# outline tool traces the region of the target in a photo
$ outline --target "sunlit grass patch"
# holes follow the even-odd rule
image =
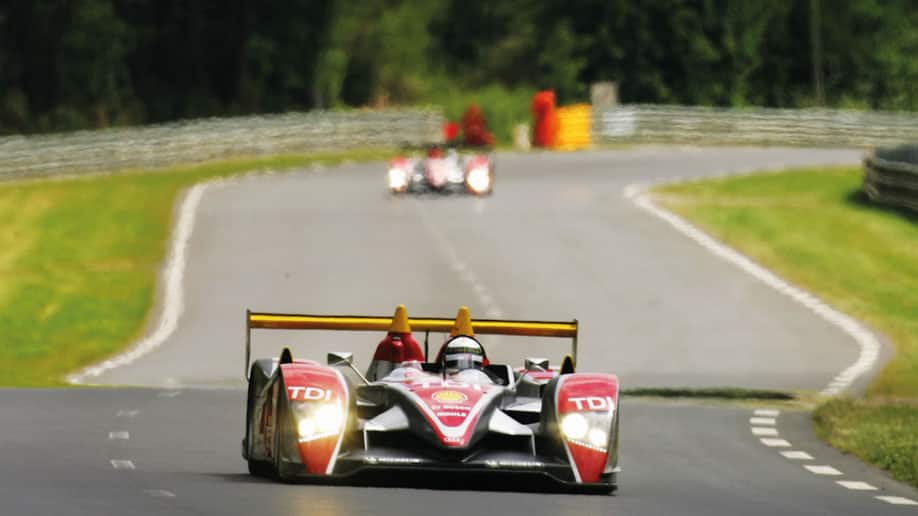
[[[375,159],[389,156],[388,152],[376,150],[305,156],[297,155],[237,159],[151,171],[101,175],[72,179],[0,183],[0,325],[3,343],[0,347],[0,386],[42,386],[63,384],[64,374],[118,352],[139,335],[153,303],[158,273],[164,259],[177,196],[182,189],[203,180],[262,169],[289,169],[318,163],[331,164],[345,160]]]

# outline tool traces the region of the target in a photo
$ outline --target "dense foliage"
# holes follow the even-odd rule
[[[561,104],[588,98],[588,84],[601,79],[619,82],[621,101],[718,105],[806,106],[815,104],[812,7],[816,6],[825,100],[831,106],[918,110],[918,11],[913,0],[589,0],[266,0],[255,2],[236,0],[31,0],[0,3],[0,132],[45,131],[171,120],[188,117],[331,107],[436,102],[470,91],[506,91],[509,99],[545,86],[556,89]]]

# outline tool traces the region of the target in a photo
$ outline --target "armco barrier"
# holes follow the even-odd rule
[[[918,141],[918,114],[844,110],[808,109],[795,110],[758,108],[742,109],[729,109],[675,106],[626,105],[594,111],[593,143],[652,143],[792,145],[844,147],[867,147],[899,144]]]
[[[867,155],[864,161],[864,190],[872,200],[885,204],[902,207],[918,211],[918,145],[905,145],[900,147],[888,148],[879,148]]]
[[[148,168],[234,156],[313,151],[327,151],[424,143],[442,140],[441,128],[444,118],[440,110],[407,109],[397,110],[331,112],[319,111],[273,115],[202,119],[158,125],[45,135],[0,137],[0,180],[138,168]]]

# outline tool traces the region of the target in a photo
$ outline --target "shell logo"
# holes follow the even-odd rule
[[[443,403],[450,403],[463,402],[468,399],[467,395],[461,392],[452,390],[442,390],[434,393],[432,397],[436,400]]]

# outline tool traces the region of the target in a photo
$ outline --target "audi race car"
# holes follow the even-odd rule
[[[399,156],[391,161],[387,174],[388,187],[393,194],[410,193],[467,193],[480,196],[489,195],[493,192],[494,173],[492,160],[487,154],[479,153],[464,155],[451,146],[445,150],[437,145],[429,149],[425,158]]]
[[[270,476],[286,481],[356,480],[364,472],[423,472],[491,474],[548,479],[552,485],[588,492],[615,492],[619,470],[619,383],[615,375],[575,372],[577,323],[494,320],[471,320],[467,308],[460,308],[457,318],[409,318],[400,304],[393,317],[322,316],[247,312],[247,365],[251,355],[252,329],[377,331],[385,333],[365,374],[356,369],[351,353],[328,353],[327,364],[294,358],[286,347],[278,359],[256,359],[249,369],[245,435],[241,452],[252,474]],[[521,369],[490,362],[476,335],[484,334],[571,338],[572,351],[558,367],[541,358],[528,358]],[[428,360],[427,339],[430,332],[449,333],[435,360]],[[411,331],[426,332],[423,352]]]

